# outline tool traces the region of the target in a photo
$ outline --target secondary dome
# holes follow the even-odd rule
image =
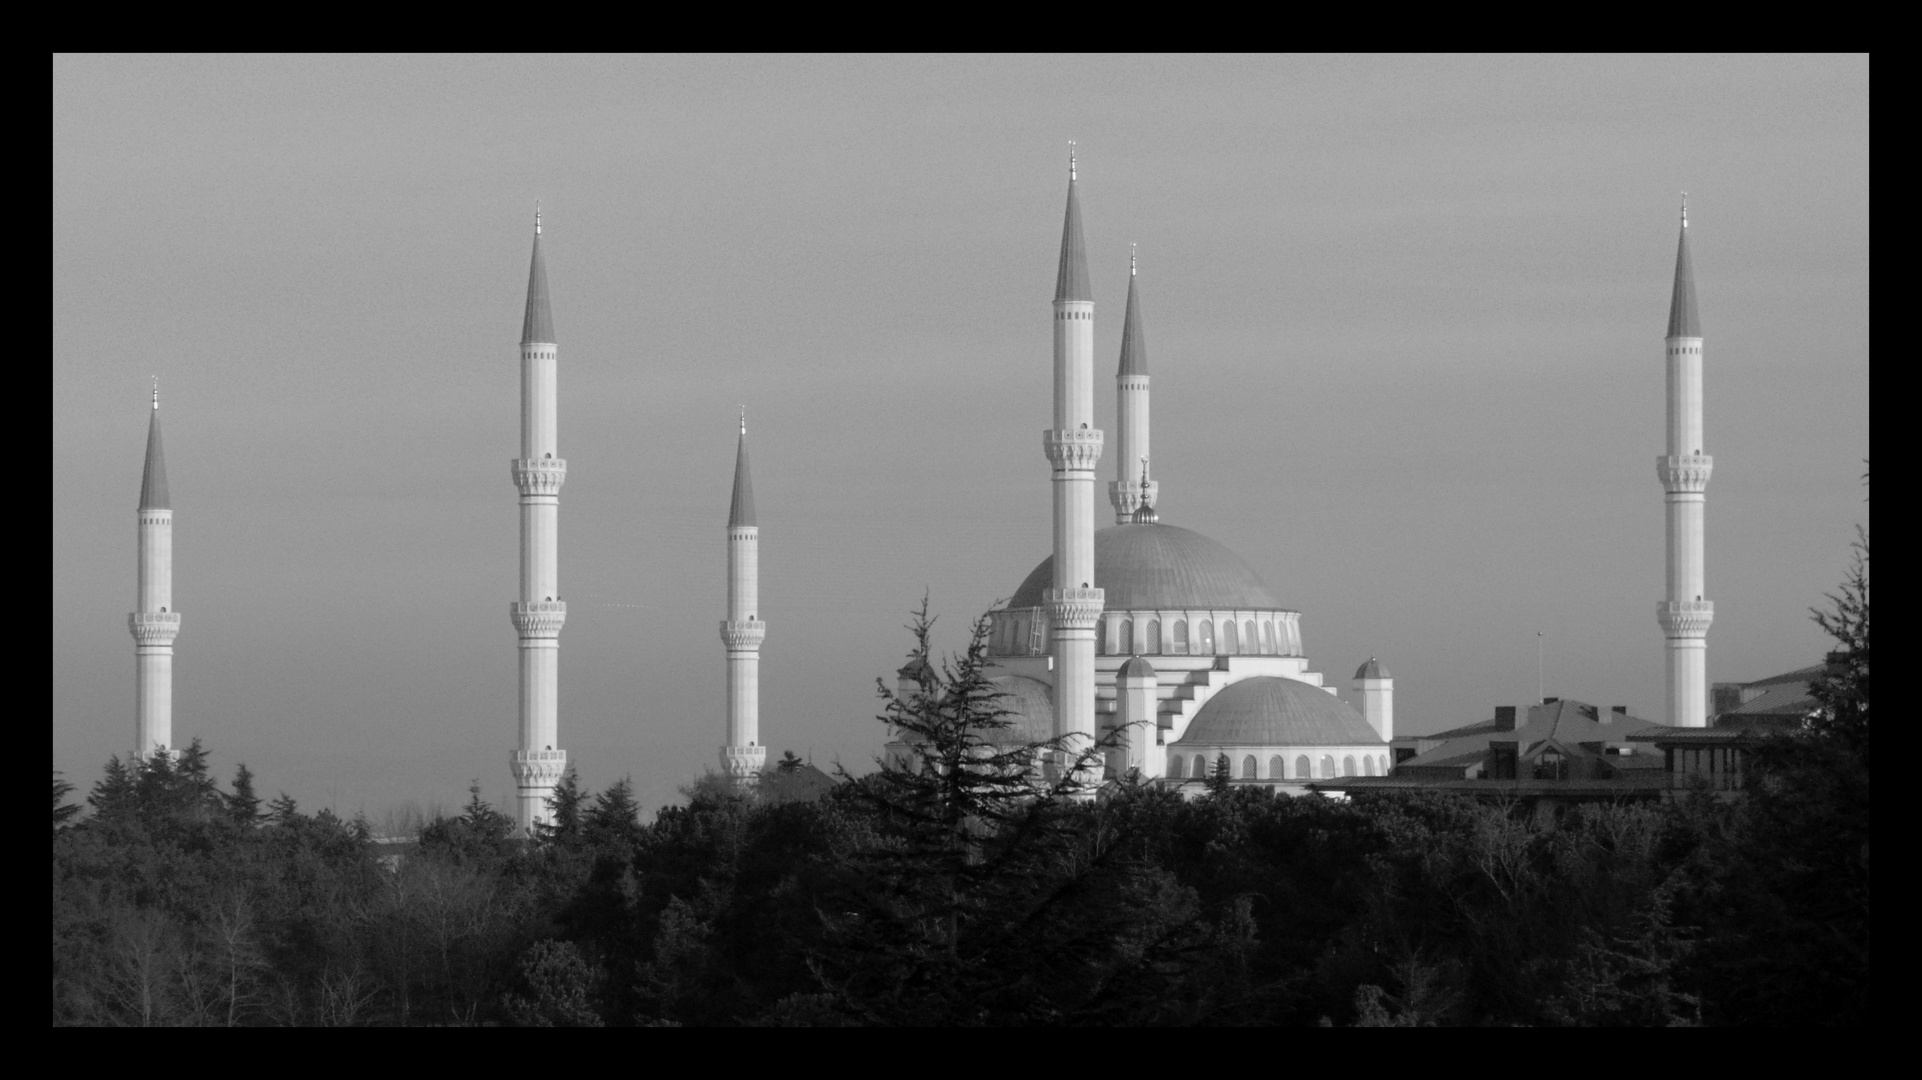
[[[1383,742],[1380,736],[1355,709],[1324,690],[1293,679],[1263,676],[1245,679],[1226,686],[1203,705],[1178,742],[1183,745],[1375,745]]]
[[[1218,543],[1193,531],[1168,525],[1128,524],[1103,528],[1094,534],[1095,571],[1092,586],[1106,590],[1104,605],[1107,610],[1206,609],[1283,610],[1282,606],[1259,575],[1237,556]],[[1053,587],[1053,556],[1041,562],[1021,584],[1008,604],[1010,608],[1041,607],[1045,590]]]
[[[1028,742],[1040,742],[1053,738],[1054,718],[1051,687],[1037,680],[1022,676],[1003,676],[990,680],[1002,696],[995,701],[996,706],[1009,714],[1005,718],[1012,726],[1016,737]]]

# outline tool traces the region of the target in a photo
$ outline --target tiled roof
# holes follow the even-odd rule
[[[751,481],[745,429],[739,439],[728,527],[748,527],[757,525]]]
[[[1131,274],[1126,304],[1118,374],[1122,376],[1148,374],[1148,360],[1137,290],[1137,278]]]
[[[1084,237],[1078,201],[1077,183],[1070,179],[1057,279],[1056,301],[1078,300],[1092,301]]]
[[[547,279],[541,245],[541,238],[537,231],[534,242],[525,310],[522,343],[555,343]]]
[[[1808,681],[1797,680],[1777,683],[1753,699],[1724,714],[1730,716],[1791,715],[1798,717],[1807,715],[1819,706],[1811,695]]]
[[[1700,337],[1701,333],[1688,240],[1688,230],[1684,222],[1679,239],[1667,337]]]
[[[139,509],[170,509],[170,501],[164,459],[164,452],[158,418],[157,408],[151,414],[149,435],[144,466]]]

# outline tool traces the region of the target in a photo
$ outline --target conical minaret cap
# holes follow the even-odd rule
[[[730,513],[728,524],[729,528],[757,526],[744,422],[739,439]]]
[[[1677,255],[1667,337],[1701,337],[1701,333],[1688,239],[1686,212],[1684,208]]]
[[[1123,376],[1148,374],[1147,352],[1138,295],[1137,278],[1131,271],[1127,298],[1118,374]]]
[[[1069,186],[1058,272],[1055,301],[1093,301],[1087,264],[1084,235],[1071,156],[1071,177]]]
[[[548,282],[542,252],[540,231],[537,218],[537,230],[533,246],[523,328],[522,344],[556,342],[552,319]]]
[[[151,414],[150,425],[139,505],[138,509],[170,509],[170,503],[164,458],[164,451],[156,406]]]

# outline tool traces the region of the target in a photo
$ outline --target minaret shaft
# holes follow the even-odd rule
[[[180,627],[180,616],[174,605],[172,518],[158,414],[158,396],[156,387],[137,520],[137,571],[136,610],[129,614],[129,628],[136,644],[136,710],[133,758],[144,759],[158,749],[172,747],[172,687],[173,643]]]
[[[1709,721],[1705,637],[1714,617],[1713,604],[1705,598],[1705,493],[1713,468],[1713,458],[1703,453],[1703,338],[1700,333],[1684,210],[1665,351],[1667,402],[1667,453],[1657,460],[1657,472],[1664,489],[1666,528],[1665,598],[1658,606],[1658,621],[1665,638],[1668,723],[1681,727],[1705,727]]]
[[[727,532],[727,617],[719,625],[726,656],[726,723],[720,761],[724,773],[739,782],[755,782],[765,763],[766,748],[760,741],[758,722],[758,677],[759,651],[766,632],[766,623],[758,617],[758,532],[743,418]]]
[[[1120,360],[1117,371],[1117,453],[1115,459],[1115,479],[1108,487],[1117,525],[1134,521],[1134,513],[1145,501],[1158,506],[1158,485],[1147,477],[1150,454],[1150,388],[1146,345],[1134,261],[1132,256]]]

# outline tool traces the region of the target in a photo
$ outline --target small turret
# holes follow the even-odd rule
[[[1393,681],[1390,672],[1372,657],[1357,669],[1352,686],[1357,693],[1363,718],[1378,732],[1384,741],[1393,741]]]

